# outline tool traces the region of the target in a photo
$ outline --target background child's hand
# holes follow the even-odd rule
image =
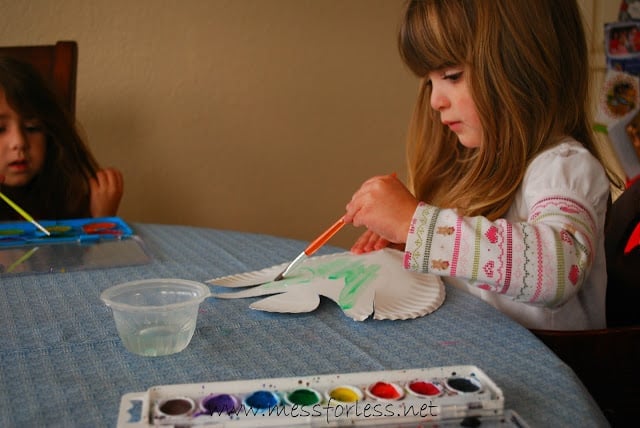
[[[113,168],[106,168],[97,172],[95,177],[90,180],[91,199],[90,204],[90,209],[92,217],[116,216],[117,212],[123,193],[123,186],[124,186],[122,173],[118,170]]]
[[[416,199],[403,184],[393,175],[374,177],[366,181],[359,190],[355,192],[351,200],[346,207],[347,212],[344,217],[345,223],[351,223],[355,226],[365,226],[369,230],[355,242],[352,252],[370,251],[384,247],[391,243],[401,244],[405,241],[413,215],[418,204]]]

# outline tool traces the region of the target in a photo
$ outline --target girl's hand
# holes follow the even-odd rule
[[[352,252],[365,251],[369,248],[374,249],[381,249],[384,243],[404,244],[412,218],[418,203],[416,199],[402,183],[393,175],[374,177],[366,181],[354,194],[351,200],[346,206],[345,223],[353,223],[354,227],[364,226],[369,230],[355,242]]]
[[[351,252],[355,254],[361,254],[379,250],[388,247],[394,248],[400,250],[404,250],[404,244],[394,244],[383,238],[368,229],[356,241],[351,248]]]
[[[117,212],[123,193],[123,186],[124,186],[122,173],[118,170],[113,168],[106,168],[97,172],[95,177],[90,180],[90,209],[92,217],[100,217],[115,216]]]

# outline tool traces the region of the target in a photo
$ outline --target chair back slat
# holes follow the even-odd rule
[[[50,83],[54,91],[61,101],[63,106],[68,110],[71,116],[75,118],[76,91],[78,48],[76,41],[59,41],[56,44],[50,45],[16,46],[0,47],[0,55],[7,55],[23,61],[31,63]]]

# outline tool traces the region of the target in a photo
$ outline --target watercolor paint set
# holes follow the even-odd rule
[[[92,218],[51,221],[43,221],[39,223],[50,232],[50,237],[29,222],[16,222],[0,223],[0,276],[43,273],[63,272],[112,267],[137,265],[149,263],[151,259],[142,239],[121,219],[117,217]]]
[[[30,222],[8,222],[0,223],[0,247],[10,247],[30,245],[40,245],[70,242],[88,243],[105,240],[119,239],[130,237],[133,233],[130,227],[119,217],[103,217],[99,218],[90,218],[59,220],[43,220],[38,222],[51,234],[47,235]]]
[[[270,427],[297,426],[393,426],[397,427],[422,426],[477,426],[481,423],[483,427],[527,427],[526,423],[513,411],[504,409],[504,397],[500,388],[478,367],[467,365],[403,370],[335,374],[311,376],[155,386],[146,391],[129,393],[122,396],[117,426],[123,428],[163,426],[180,427],[245,427],[266,426]]]

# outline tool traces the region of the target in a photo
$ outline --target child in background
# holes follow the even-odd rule
[[[101,169],[87,146],[78,134],[73,121],[58,102],[53,92],[37,71],[29,64],[8,57],[0,57],[0,180],[2,192],[37,219],[57,219],[110,216],[116,215],[123,192],[123,178],[121,172],[113,168]],[[0,201],[0,221],[24,220],[5,203]]]
[[[399,35],[399,48],[404,62],[422,80],[408,136],[410,191],[394,175],[373,177],[361,186],[346,207],[345,222],[369,229],[355,243],[351,251],[361,253],[399,244],[405,249],[404,268],[441,275],[446,282],[477,295],[528,328],[564,330],[575,330],[605,327],[606,272],[603,233],[611,183],[622,186],[620,179],[605,169],[593,138],[590,116],[588,52],[579,8],[575,0],[491,0],[415,0],[408,3]]]

